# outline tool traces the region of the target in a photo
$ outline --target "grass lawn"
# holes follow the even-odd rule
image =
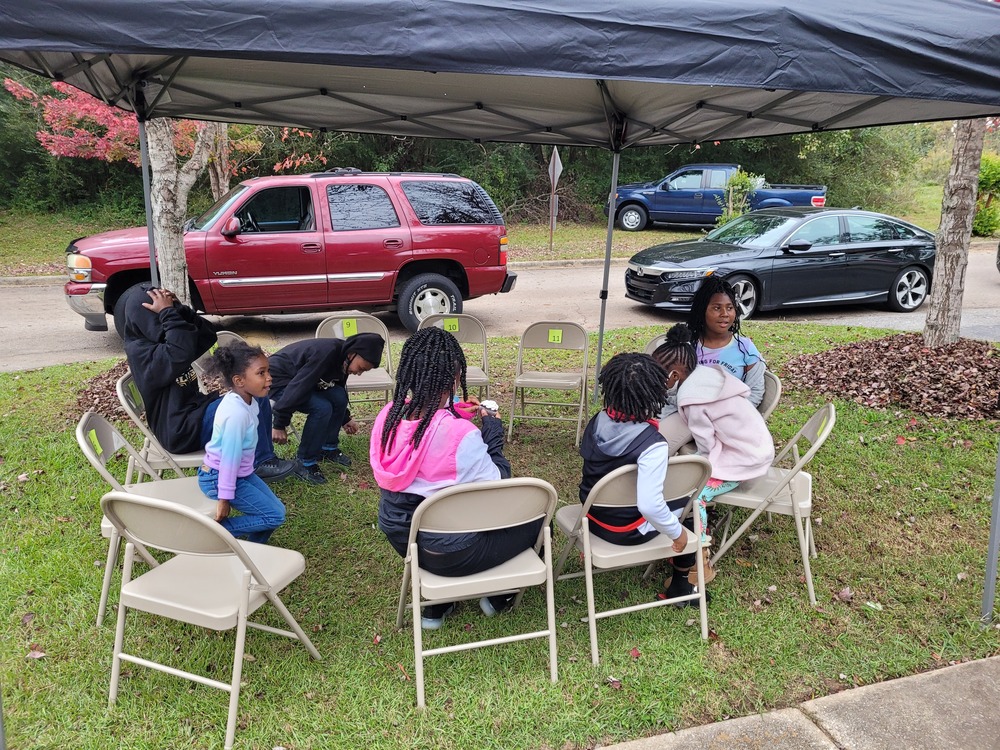
[[[275,486],[290,513],[272,541],[305,553],[307,570],[282,596],[325,658],[313,663],[299,644],[265,633],[250,631],[236,740],[238,748],[581,748],[758,712],[860,685],[1000,653],[1000,631],[978,627],[998,423],[931,419],[900,411],[877,411],[838,399],[836,429],[813,463],[818,558],[812,565],[819,607],[809,606],[793,529],[783,518],[765,521],[721,562],[708,613],[713,636],[704,643],[693,611],[655,609],[600,621],[601,666],[590,666],[582,579],[557,584],[560,680],[550,685],[544,641],[432,657],[426,664],[428,710],[416,711],[411,630],[394,626],[401,562],[374,525],[378,496],[367,462],[367,433],[347,438],[343,447],[356,459],[354,468],[321,488],[288,481]],[[100,538],[99,498],[105,489],[74,443],[78,390],[113,361],[8,374],[0,384],[0,496],[4,511],[0,529],[0,674],[9,748],[212,748],[221,746],[226,713],[224,693],[126,664],[118,704],[109,712],[106,703],[114,625],[94,626],[107,543]],[[226,680],[233,637],[132,613],[131,644],[160,659]],[[581,465],[569,424],[520,422],[507,452],[516,474],[541,476],[556,485],[562,503],[575,503]],[[745,327],[778,373],[787,358],[881,333],[857,328],[749,322]],[[532,590],[518,611],[488,620],[469,602],[424,642],[429,646],[502,633],[510,623],[527,628],[544,620],[543,595]],[[599,605],[650,600],[660,584],[633,570],[597,577]],[[822,402],[814,393],[788,390],[770,421],[776,441],[787,439]],[[507,410],[516,340],[491,339],[494,396]],[[608,352],[640,349],[660,328],[633,328],[608,333]]]

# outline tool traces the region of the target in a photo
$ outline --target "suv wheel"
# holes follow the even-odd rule
[[[416,331],[421,321],[434,314],[462,313],[462,298],[458,287],[449,279],[441,275],[428,273],[415,276],[403,285],[399,293],[397,313],[404,326],[411,332]]]

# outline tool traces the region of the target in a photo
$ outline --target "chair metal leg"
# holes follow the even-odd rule
[[[113,656],[111,678],[109,690],[109,709],[116,702],[121,668],[121,660],[120,655],[122,651],[126,612],[126,606],[120,602],[117,617],[115,639],[113,650]],[[132,567],[134,556],[134,546],[128,542],[125,551],[122,577],[123,587],[131,578]]]
[[[509,420],[507,437],[508,441],[511,440],[517,400],[517,389],[515,386],[512,397],[509,415]]]
[[[811,568],[809,560],[809,553],[807,537],[808,532],[803,527],[798,518],[793,518],[796,529],[800,552],[803,561],[806,584],[810,602],[813,607],[817,605],[811,573]],[[807,522],[807,518],[802,520]]]
[[[554,595],[554,578],[552,564],[552,552],[551,547],[552,541],[550,528],[546,525],[543,530],[545,547],[544,560],[546,568],[546,600],[550,664],[550,675],[552,683],[556,683],[558,679],[556,632]]]
[[[306,648],[314,660],[322,660],[321,656],[308,636],[291,613],[277,595],[274,592],[270,591],[265,594],[271,603],[281,615],[288,625],[292,630],[297,638]]]
[[[417,545],[413,543],[410,550],[411,558],[414,562],[411,566],[411,587],[412,615],[414,638],[415,668],[415,677],[417,697],[417,706],[421,709],[425,708],[422,637],[422,625],[421,621],[419,569],[417,562]]]
[[[591,562],[590,540],[588,532],[584,531],[583,536],[586,596],[588,608],[588,621],[592,660],[592,664],[596,666],[599,662],[599,655],[597,639],[597,626],[596,609],[594,597],[593,572]]]
[[[121,544],[121,538],[117,528],[113,527],[109,541],[109,547],[102,584],[97,621],[97,626],[100,627],[103,623],[106,613],[107,603],[114,569],[117,563],[118,555]]]
[[[814,559],[818,556],[815,544],[815,532],[810,518],[806,519],[807,533],[811,555]]]
[[[224,750],[232,750],[235,735],[240,689],[249,607],[249,595],[251,584],[251,571],[243,571],[241,595],[237,620],[236,639],[231,683],[229,689],[230,697]]]
[[[397,629],[401,629],[404,623],[407,593],[409,593],[410,577],[410,571],[411,567],[409,558],[404,563],[404,570],[398,604],[396,625]]]
[[[564,546],[554,569],[554,575],[557,580],[561,575],[571,550],[575,548],[579,536],[571,535]]]

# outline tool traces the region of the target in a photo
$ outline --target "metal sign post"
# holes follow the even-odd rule
[[[1000,447],[998,453],[992,500],[990,529],[984,591],[981,614],[981,623],[985,626],[991,625],[995,599],[997,574],[998,570],[998,551],[1000,551]]]
[[[558,181],[563,169],[557,147],[553,147],[548,170],[551,186],[549,206],[550,210],[549,222],[550,226],[549,251],[551,255],[553,249],[554,233],[558,208],[558,196],[556,192]]]

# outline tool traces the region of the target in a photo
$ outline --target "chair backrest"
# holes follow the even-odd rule
[[[102,416],[92,411],[88,411],[82,417],[76,428],[76,439],[86,458],[99,473],[115,490],[124,491],[124,486],[111,472],[107,467],[110,460],[121,450],[126,451],[132,461],[142,469],[149,476],[156,478],[156,472],[141,455],[115,427]]]
[[[222,330],[217,332],[217,347],[229,346],[230,345],[237,342],[248,343],[246,339],[238,334],[227,330]]]
[[[412,519],[409,544],[416,541],[418,531],[430,531],[438,533],[470,533],[512,527],[540,518],[546,519],[543,527],[548,524],[555,510],[557,494],[553,486],[544,480],[526,477],[458,484],[435,493],[419,504]]]
[[[433,314],[422,320],[418,326],[418,330],[434,326],[449,332],[457,339],[460,344],[471,344],[481,348],[483,368],[485,371],[487,360],[487,332],[481,321],[470,314]]]
[[[520,375],[524,370],[524,354],[526,350],[555,350],[578,351],[583,353],[582,371],[586,375],[588,369],[589,339],[586,331],[580,324],[564,321],[541,321],[532,324],[525,330],[520,339],[515,374]]]
[[[142,397],[134,378],[130,372],[126,372],[116,383],[116,391],[121,405],[131,420],[142,433],[145,439],[144,452],[152,445],[160,456],[179,477],[183,473],[180,467],[171,456],[169,452],[162,448],[158,440],[144,419],[145,409]]]
[[[711,464],[705,457],[697,455],[678,455],[670,458],[666,478],[664,482],[664,501],[669,502],[685,498],[691,501],[698,496],[711,475]],[[583,519],[592,506],[607,507],[636,506],[638,466],[631,464],[615,470],[601,478],[592,488],[584,505],[581,519]]]
[[[765,369],[764,374],[764,394],[757,408],[765,420],[771,415],[779,402],[782,391],[782,387],[781,382],[777,375],[771,371]]]
[[[333,314],[321,321],[317,327],[314,338],[332,338],[345,339],[352,335],[360,333],[374,333],[382,337],[385,344],[381,366],[391,375],[392,369],[390,340],[388,328],[379,318],[362,312],[352,310]]]
[[[790,454],[794,462],[793,473],[797,472],[806,466],[822,446],[831,433],[836,421],[835,409],[833,403],[828,403],[817,410],[775,457],[772,465],[777,466]]]
[[[667,335],[666,333],[662,333],[653,338],[645,347],[644,353],[651,356],[656,349],[666,341]]]
[[[126,492],[112,491],[102,497],[101,504],[104,514],[125,538],[145,548],[153,548],[176,554],[199,555],[203,556],[236,555],[252,574],[257,583],[266,586],[267,582],[236,539],[220,524],[202,513],[174,502],[135,495]]]

